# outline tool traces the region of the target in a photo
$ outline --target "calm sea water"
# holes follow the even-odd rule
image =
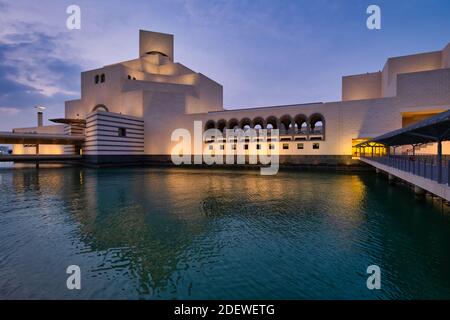
[[[0,169],[0,298],[128,299],[377,299],[450,298],[450,216],[448,207],[442,207],[439,201],[415,199],[411,191],[401,186],[389,186],[385,178],[370,174],[303,172],[283,172],[271,177],[259,175],[259,171],[237,171],[167,168],[92,169],[78,168]],[[375,264],[380,266],[382,274],[382,290],[369,291],[366,286],[366,267]],[[66,267],[74,264],[81,267],[81,291],[69,291],[66,287]]]

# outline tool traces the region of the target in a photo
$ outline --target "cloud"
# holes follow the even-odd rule
[[[30,11],[22,10],[17,7],[12,7],[13,3],[0,2],[0,7],[5,15],[0,32],[0,114],[5,116],[21,115],[20,110],[27,111],[36,105],[40,104],[48,106],[50,110],[57,110],[49,116],[61,116],[64,111],[64,101],[73,99],[79,96],[81,64],[82,59],[72,58],[76,51],[72,48],[70,35],[64,34],[64,30],[58,30],[47,24],[37,19]],[[23,125],[16,123],[2,123],[3,127]]]
[[[3,115],[9,115],[9,116],[18,114],[21,111],[17,108],[5,107],[0,107],[0,114]]]

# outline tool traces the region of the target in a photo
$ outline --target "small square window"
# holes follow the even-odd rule
[[[209,145],[208,148],[209,146],[209,150],[213,150],[214,149],[213,145]]]
[[[249,145],[247,144],[244,145],[244,150],[248,150],[249,149]]]
[[[286,150],[290,149],[289,148],[289,144],[288,143],[284,143],[283,145],[283,149]]]
[[[297,143],[297,149],[304,149],[304,144],[302,143]]]
[[[233,144],[232,146],[232,150],[236,150],[236,144]]]
[[[318,143],[314,143],[313,145],[313,149],[319,149],[320,148],[320,144]]]
[[[118,136],[121,137],[126,137],[126,128],[118,128]]]
[[[224,145],[222,145],[224,144],[220,145],[220,150],[224,150]]]
[[[256,147],[257,150],[261,150],[261,144],[257,144]]]
[[[275,149],[275,145],[273,144],[269,144],[269,148],[270,150],[274,150]]]

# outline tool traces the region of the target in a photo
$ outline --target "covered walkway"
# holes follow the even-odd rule
[[[43,144],[50,145],[48,144],[65,145],[78,145],[83,143],[85,139],[85,136],[80,136],[60,134],[24,133],[0,132],[0,144]]]
[[[0,162],[49,162],[68,161],[81,160],[83,156],[79,155],[1,155],[0,158]]]
[[[373,152],[361,154],[360,160],[405,181],[450,201],[450,156],[443,155],[442,150],[442,141],[450,141],[450,110],[441,113],[407,127],[397,130],[388,133],[365,142],[361,143],[356,146],[360,150],[373,149],[377,145],[383,145],[386,149],[386,155],[380,156]],[[429,143],[437,143],[437,153],[428,155],[415,155],[415,149],[420,146]],[[408,145],[412,146],[412,155],[396,155],[395,151],[397,147]]]

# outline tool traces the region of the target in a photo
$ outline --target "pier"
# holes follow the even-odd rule
[[[414,190],[416,194],[424,194],[428,192],[450,202],[450,155],[443,155],[442,142],[450,140],[450,110],[436,115],[407,127],[397,130],[391,132],[357,145],[359,152],[359,160],[372,166],[378,171],[385,172],[388,176],[391,184],[396,179],[400,179],[414,186]],[[416,154],[416,150],[422,145],[436,144],[437,154]],[[373,151],[382,144],[386,150],[386,154]],[[398,149],[407,151],[401,151],[400,154],[395,154]],[[404,146],[412,146],[409,150]]]

